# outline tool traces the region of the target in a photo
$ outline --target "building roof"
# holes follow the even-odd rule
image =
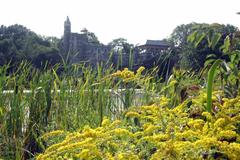
[[[147,40],[145,45],[149,45],[160,46],[170,46],[170,44],[164,41],[158,40]]]

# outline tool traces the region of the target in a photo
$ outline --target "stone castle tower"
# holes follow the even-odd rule
[[[67,17],[66,21],[64,23],[64,34],[63,41],[64,51],[65,53],[69,52],[70,48],[71,31],[71,23],[69,19],[69,17]]]
[[[69,19],[69,17],[68,16],[64,23],[64,33],[62,41],[63,49],[62,47],[63,54],[68,55],[69,52],[70,54],[70,62],[73,63],[78,63],[82,61],[86,62],[90,64],[96,64],[97,62],[109,60],[108,59],[111,48],[110,46],[104,45],[100,43],[93,43],[89,38],[87,34],[83,33],[73,33],[71,30],[71,23]]]
[[[123,53],[119,54],[119,52],[114,50],[112,46],[99,43],[93,43],[86,33],[73,33],[71,30],[71,23],[68,16],[64,23],[64,35],[62,41],[62,47],[63,54],[68,55],[69,53],[69,59],[70,63],[79,63],[83,62],[92,66],[96,66],[96,64],[101,62],[106,63],[106,62],[114,64],[118,64],[121,58],[121,66],[125,66],[125,67],[129,66],[130,59],[130,53]],[[162,51],[168,49],[169,45],[163,41],[149,40],[144,45],[140,46],[134,48],[132,57],[134,57],[133,62],[134,66],[143,65],[149,63],[153,63],[161,55]]]

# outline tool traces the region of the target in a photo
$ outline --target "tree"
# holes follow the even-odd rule
[[[178,56],[178,63],[180,67],[189,69],[190,68],[197,71],[201,69],[204,65],[205,59],[206,59],[208,55],[213,54],[217,56],[218,57],[222,56],[222,52],[218,49],[224,42],[225,37],[228,35],[232,35],[238,31],[239,30],[235,27],[231,25],[223,25],[215,23],[213,24],[209,24],[201,23],[203,24],[193,23],[189,23],[191,24],[181,25],[176,28],[171,35],[170,39],[171,43],[172,41],[174,45],[173,51],[174,50],[176,56]],[[188,42],[189,38],[188,37],[192,34],[197,34],[195,33],[200,33],[196,36],[198,36],[198,41],[195,46],[191,43]],[[215,43],[213,42],[218,42],[215,44],[210,46],[215,46],[213,47],[209,47],[211,43]],[[215,40],[219,38],[219,40]],[[209,36],[204,36],[207,35]],[[220,36],[215,36],[218,35]]]
[[[170,36],[169,40],[174,44],[174,46],[178,47],[180,48],[185,46],[186,44],[187,46],[187,39],[188,35],[190,35],[192,33],[193,29],[194,26],[198,24],[196,23],[192,23],[188,24],[183,24],[179,26],[176,27],[173,32]]]
[[[122,38],[118,38],[113,40],[109,43],[107,44],[112,47],[115,51],[120,51],[121,49],[122,53],[130,53],[131,49],[135,46],[132,44],[128,43],[126,39]]]
[[[81,30],[81,34],[82,32],[85,36],[86,34],[86,36],[88,40],[88,42],[96,44],[100,44],[100,43],[97,37],[94,33],[89,31],[85,28]]]
[[[37,56],[39,64],[43,60],[39,59],[38,55],[40,55],[47,54],[45,55],[53,54],[57,55],[59,49],[56,43],[60,43],[59,42],[57,38],[44,38],[39,36],[25,27],[21,25],[14,25],[7,27],[2,25],[0,28],[0,56],[1,54],[0,61],[0,65],[3,65],[10,62],[13,64],[19,63],[22,60],[26,60],[34,62],[32,63],[37,62],[34,60]],[[51,61],[45,59],[44,62],[47,61]],[[47,57],[52,57],[50,56],[44,56]]]

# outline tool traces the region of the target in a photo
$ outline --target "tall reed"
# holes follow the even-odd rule
[[[104,116],[106,116],[112,119],[119,118],[124,109],[132,105],[140,105],[147,102],[141,97],[145,97],[144,93],[150,93],[151,87],[144,87],[142,94],[139,99],[142,103],[136,102],[136,90],[142,86],[134,85],[130,85],[124,86],[122,82],[111,77],[112,73],[117,72],[111,65],[107,67],[100,63],[94,68],[81,64],[59,66],[59,65],[54,66],[49,69],[47,64],[43,70],[33,68],[29,63],[22,62],[16,70],[11,73],[7,73],[9,66],[0,67],[0,132],[0,158],[9,159],[28,159],[38,152],[44,149],[44,145],[39,138],[42,134],[51,130],[59,129],[68,130],[76,130],[86,125],[93,127],[99,126]],[[145,85],[152,85],[150,83]]]

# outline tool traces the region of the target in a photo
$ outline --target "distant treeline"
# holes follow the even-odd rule
[[[188,24],[184,24],[176,27],[171,35],[165,40],[168,41],[171,46],[169,50],[163,52],[160,60],[155,65],[164,70],[174,67],[191,70],[198,71],[203,67],[205,61],[209,55],[213,55],[218,58],[223,56],[223,52],[220,48],[224,43],[224,39],[228,36],[230,39],[230,43],[234,43],[234,49],[240,49],[239,41],[235,41],[240,37],[239,29],[235,26],[229,25],[197,23],[192,23]],[[17,66],[21,61],[25,60],[31,62],[35,68],[42,68],[47,63],[49,67],[57,63],[63,63],[64,59],[64,53],[61,53],[61,39],[54,37],[45,37],[38,35],[32,31],[21,25],[14,25],[6,27],[2,25],[0,28],[0,65],[9,64],[12,66]],[[129,44],[123,37],[112,41],[108,44],[125,49],[127,45],[133,47],[135,45]],[[189,43],[189,35],[194,33],[199,33],[197,38],[200,44],[195,47],[193,43]],[[213,42],[217,42],[216,47],[209,47]],[[175,64],[168,63],[173,60]],[[97,40],[97,38],[93,32],[93,33]]]
[[[8,27],[2,25],[0,28],[0,64],[1,66],[5,64],[17,65],[17,64],[23,60],[25,60],[30,62],[36,67],[41,67],[41,65],[47,63],[45,62],[49,62],[49,64],[52,64],[59,63],[61,59],[59,55],[59,47],[60,39],[59,39],[55,37],[44,37],[40,36],[21,25],[16,24]]]

